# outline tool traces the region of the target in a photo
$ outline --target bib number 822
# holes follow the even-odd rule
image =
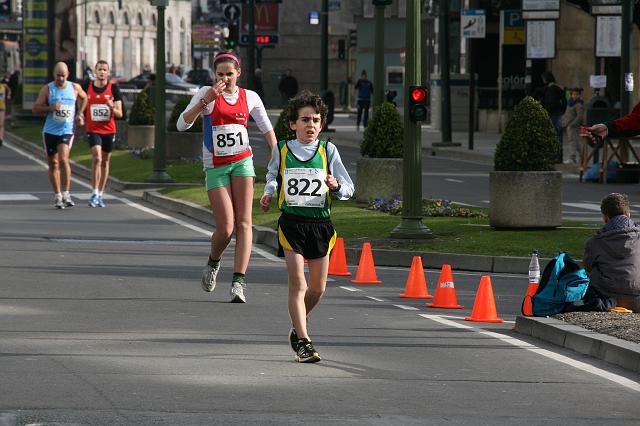
[[[322,188],[323,182],[319,179],[314,179],[310,180],[305,178],[298,179],[296,178],[292,178],[288,180],[289,184],[287,190],[287,194],[291,196],[313,196],[317,197],[323,195],[318,191]],[[312,185],[316,185],[311,192],[307,192]],[[302,185],[302,189],[298,188]]]
[[[227,147],[233,147],[236,143],[236,137],[238,138],[237,141],[240,146],[244,145],[243,137],[241,132],[236,133],[218,133],[216,136],[217,141],[216,142],[218,147],[222,148]]]

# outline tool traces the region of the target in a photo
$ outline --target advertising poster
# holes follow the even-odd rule
[[[48,17],[47,0],[25,0],[23,4],[23,29],[24,51],[23,88],[23,109],[31,109],[35,101],[42,86],[48,82],[48,71],[50,67],[48,55]]]

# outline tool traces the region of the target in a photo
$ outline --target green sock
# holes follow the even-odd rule
[[[209,257],[208,261],[208,265],[212,267],[212,268],[216,268],[218,267],[220,263],[220,259],[216,260],[211,259],[211,257]]]
[[[245,274],[236,272],[234,272],[232,280],[232,282],[237,282],[243,284],[245,284]]]

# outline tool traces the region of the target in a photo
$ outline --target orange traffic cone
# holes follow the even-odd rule
[[[422,261],[420,256],[414,256],[413,259],[408,279],[406,284],[406,288],[404,293],[399,296],[402,298],[419,298],[430,299],[434,297],[428,293],[427,283],[424,272]]]
[[[347,266],[344,243],[344,239],[338,236],[330,256],[329,264],[328,275],[341,276],[351,276],[351,273],[347,270]]]
[[[524,316],[533,316],[532,297],[536,294],[539,284],[534,282],[530,282],[525,296],[522,305],[521,311]]]
[[[434,308],[460,309],[464,307],[458,304],[452,275],[451,266],[443,263],[441,272],[436,289],[434,300],[432,304],[426,304],[427,307]]]
[[[381,284],[382,282],[378,280],[375,269],[372,253],[371,246],[369,242],[364,242],[358,268],[357,270],[355,279],[350,281],[353,283],[360,284]]]
[[[494,298],[491,281],[489,276],[482,276],[476,296],[471,316],[464,319],[468,321],[482,322],[499,323],[504,322],[502,319],[498,318]]]

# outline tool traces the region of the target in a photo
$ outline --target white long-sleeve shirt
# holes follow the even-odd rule
[[[251,90],[245,89],[248,109],[250,114],[253,118],[257,126],[264,135],[273,129],[267,114],[263,103],[258,94]],[[189,104],[180,116],[177,122],[177,129],[180,131],[187,131],[194,123],[187,123],[184,119],[184,113],[192,108],[197,104],[199,105],[205,94],[212,86],[203,86],[193,97]],[[223,96],[229,104],[233,105],[238,101],[239,93],[238,89],[232,94],[223,91]],[[201,114],[211,114],[216,101],[212,101]]]
[[[354,184],[342,162],[340,155],[336,147],[333,143],[327,142],[327,159],[329,169],[340,185],[340,190],[331,193],[334,198],[341,200],[346,200],[352,197],[354,193]],[[272,196],[276,192],[278,185],[276,180],[280,166],[280,155],[277,143],[273,148],[271,158],[268,165],[268,169],[266,177],[267,182],[264,189],[264,194]],[[291,140],[287,142],[288,148],[296,157],[302,161],[307,161],[316,154],[319,141],[308,144],[303,144],[296,140]]]

